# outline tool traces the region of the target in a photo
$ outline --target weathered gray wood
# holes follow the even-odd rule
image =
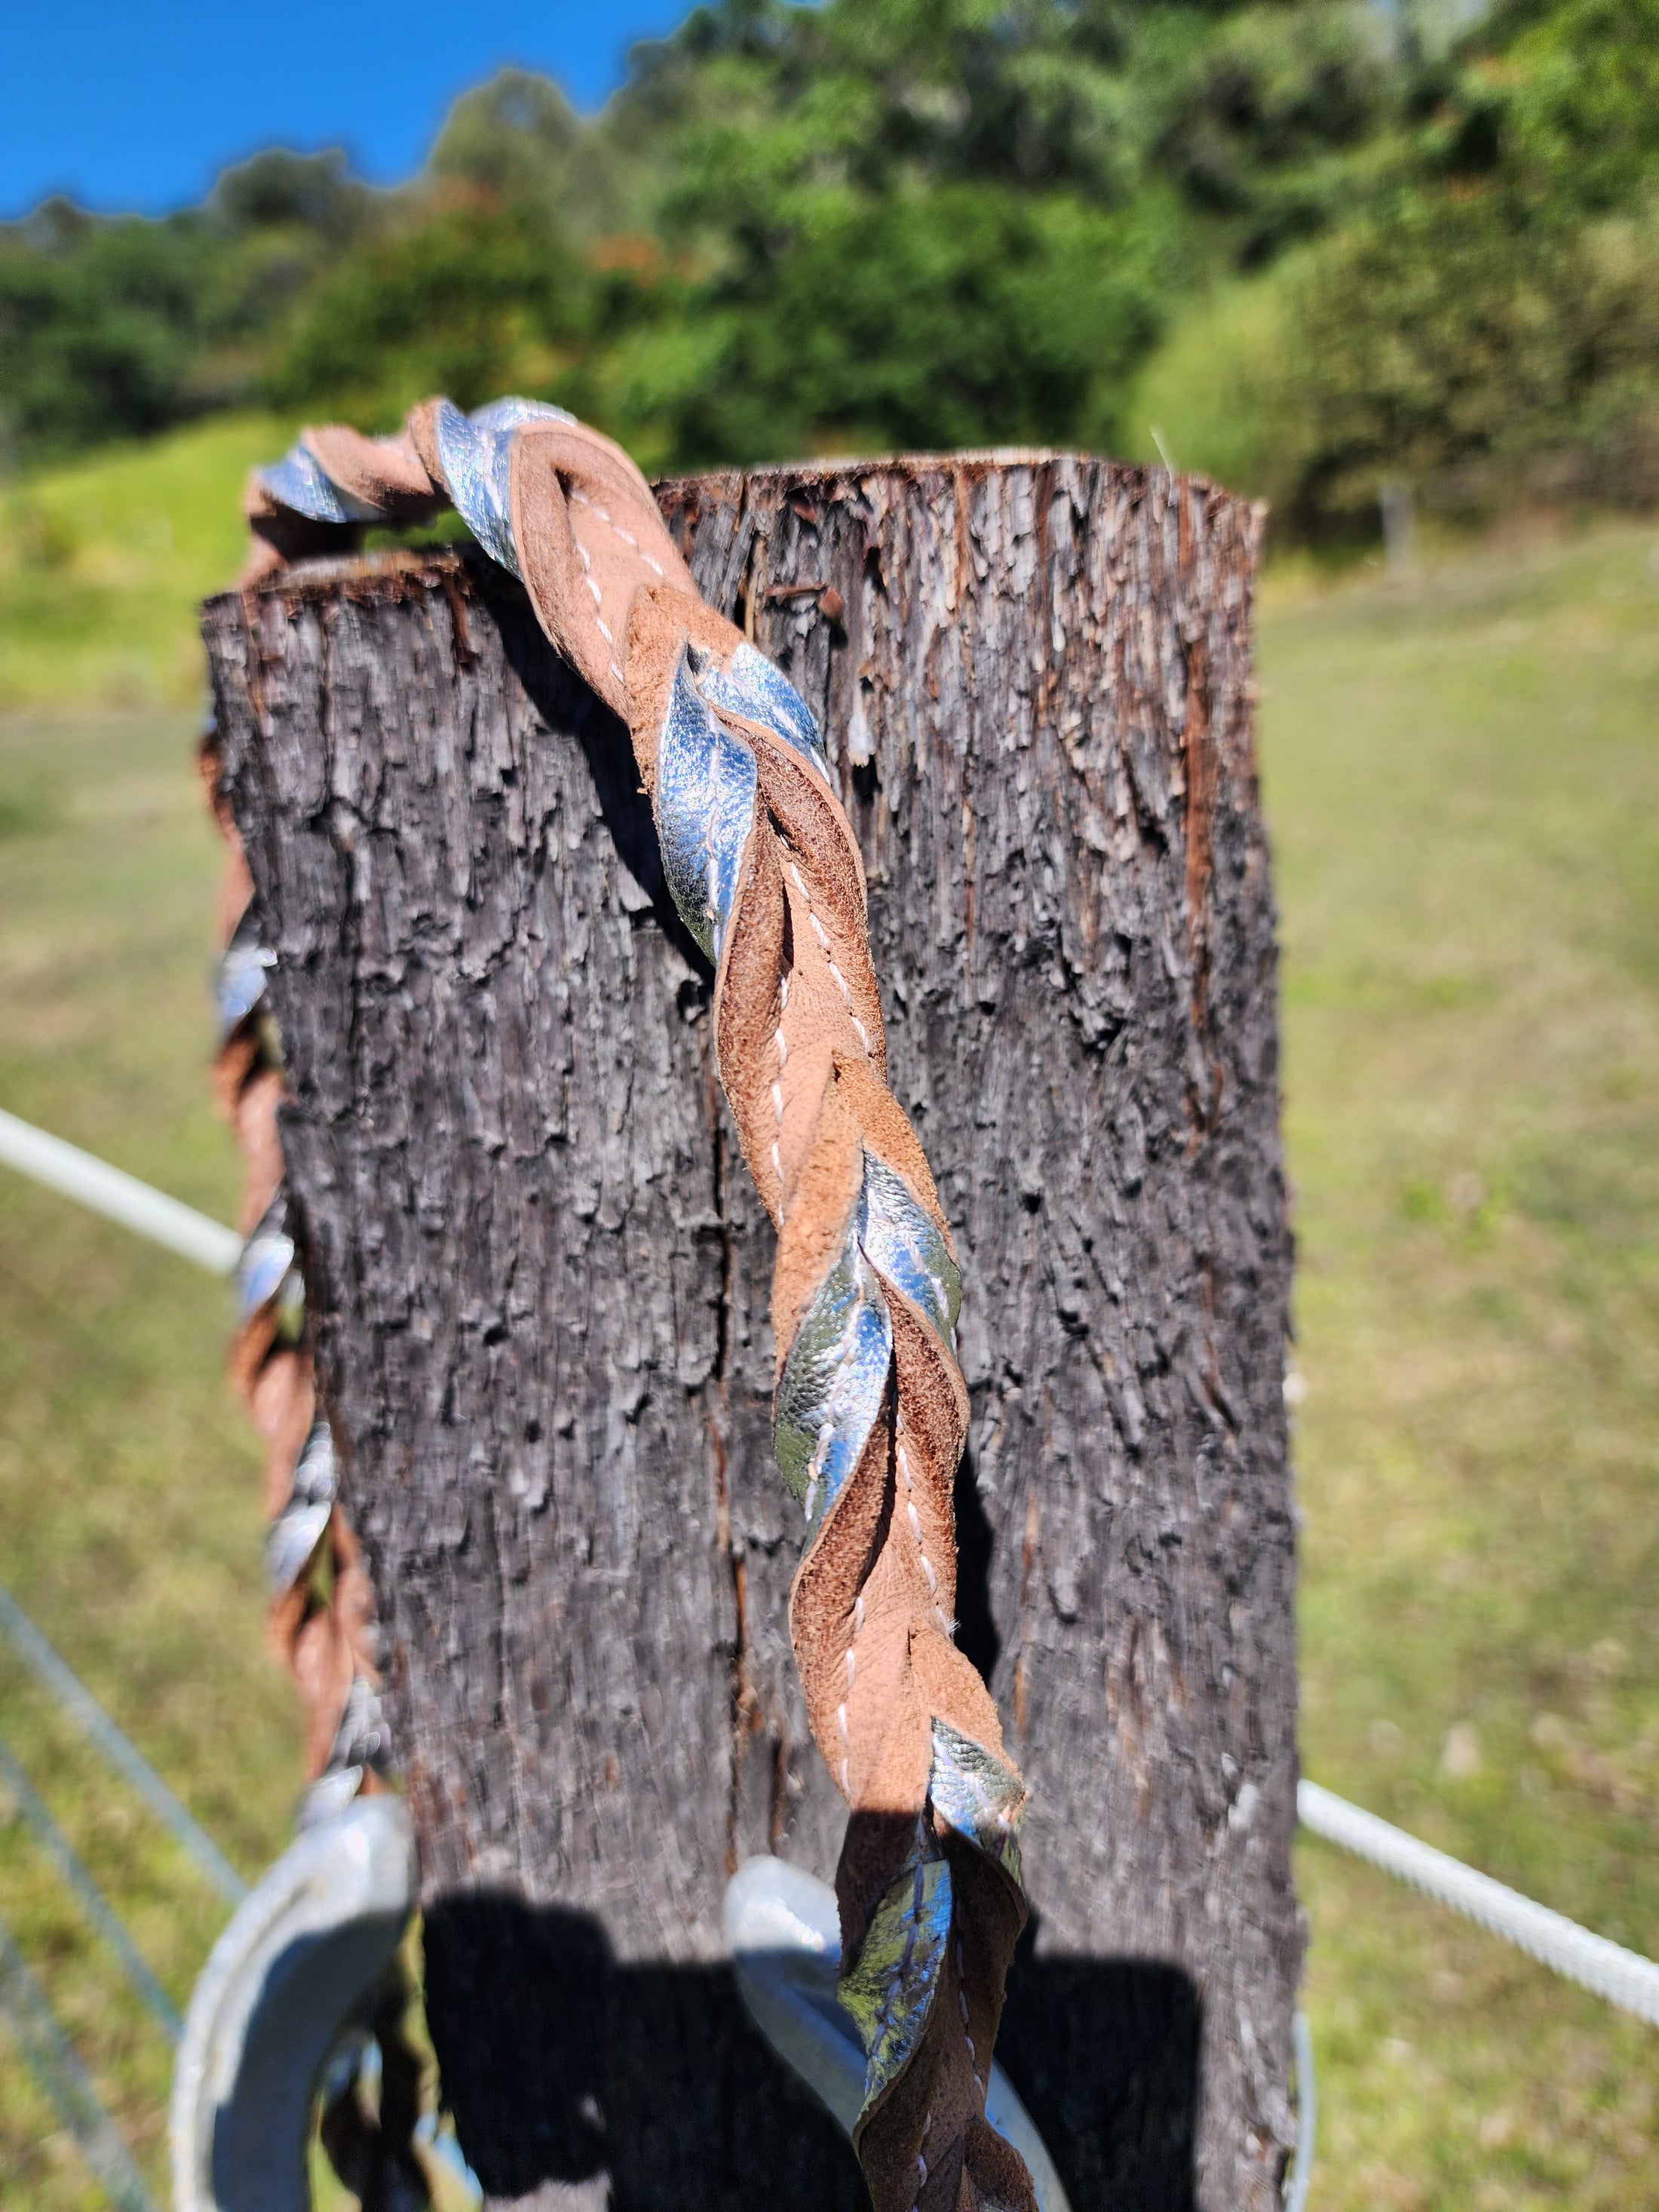
[[[718,1901],[729,1869],[760,1848],[832,1871],[841,1810],[808,1740],[784,1628],[798,1527],[769,1455],[770,1231],[749,1186],[710,1064],[707,973],[665,905],[625,734],[544,644],[519,588],[477,557],[436,556],[317,569],[206,612],[228,788],[254,873],[294,1091],[283,1135],[321,1328],[319,1370],[351,1455],[346,1494],[378,1587],[392,1702],[422,1845],[431,2025],[465,2146],[495,2199],[561,2203],[643,2207],[853,2207],[862,2194],[849,2154],[754,2042],[718,1964]],[[1249,611],[1258,532],[1249,509],[1203,485],[1066,457],[759,471],[665,486],[661,496],[708,596],[744,623],[820,709],[866,859],[896,1088],[927,1146],[964,1260],[963,1354],[975,1419],[963,1479],[963,1642],[988,1672],[1034,1795],[1026,1861],[1039,1924],[1015,1972],[1000,2053],[1048,2136],[1078,2207],[1266,2212],[1291,2138],[1290,2023],[1299,1948],[1290,1871],[1295,1779],[1291,1530],[1281,1388],[1290,1251],[1278,1144],[1273,919],[1251,741]]]

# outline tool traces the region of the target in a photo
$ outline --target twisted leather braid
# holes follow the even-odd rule
[[[985,2089],[1008,1964],[1025,1915],[1017,1836],[1025,1795],[981,1678],[954,1644],[954,1478],[966,1437],[968,1399],[952,1347],[961,1287],[950,1233],[916,1135],[887,1085],[884,1022],[869,949],[862,862],[813,715],[779,672],[702,599],[643,478],[622,449],[554,408],[506,399],[469,417],[441,398],[415,410],[398,438],[372,440],[340,427],[307,431],[283,461],[252,478],[246,509],[257,541],[250,582],[303,553],[339,550],[365,520],[415,520],[452,501],[486,553],[523,580],[544,629],[600,697],[625,720],[655,813],[665,876],[684,922],[713,964],[718,1065],[750,1170],[778,1233],[772,1310],[778,1353],[774,1442],[784,1480],[805,1509],[805,1545],[790,1595],[790,1628],[814,1736],[851,1809],[836,1881],[843,1932],[842,1995],[866,2044],[866,2091],[854,2139],[878,2212],[969,2212],[1035,2206],[1024,2164],[984,2120]]]

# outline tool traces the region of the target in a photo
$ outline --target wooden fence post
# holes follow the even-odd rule
[[[832,1872],[841,1808],[809,1739],[784,1627],[799,1522],[769,1457],[771,1231],[748,1182],[711,1066],[707,969],[667,902],[626,734],[544,642],[519,586],[470,551],[319,563],[206,609],[225,782],[251,864],[291,1087],[283,1136],[349,1510],[377,1588],[389,1703],[421,1847],[429,2021],[462,2142],[493,2203],[827,2212],[862,2201],[852,2154],[748,2029],[720,1958],[719,1900],[732,1869],[764,1849]],[[704,591],[778,660],[819,714],[866,861],[895,1091],[919,1127],[963,1254],[972,1442],[958,1481],[962,1644],[988,1675],[1033,1797],[1025,1846],[1036,1928],[1015,1969],[1000,2050],[1082,2212],[1268,2212],[1292,2141],[1291,2021],[1300,1950],[1290,1863],[1294,1816],[1293,1536],[1281,1391],[1291,1253],[1279,1148],[1273,914],[1253,757],[1249,621],[1260,529],[1249,508],[1205,483],[1071,457],[1022,454],[760,470],[668,483],[659,495]]]

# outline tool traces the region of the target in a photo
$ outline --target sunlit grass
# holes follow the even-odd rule
[[[1285,926],[1287,1139],[1297,1204],[1304,1743],[1310,1773],[1613,1937],[1659,1948],[1659,1560],[1655,1531],[1659,1234],[1659,573],[1652,532],[1607,526],[1582,537],[1446,556],[1413,583],[1270,581],[1261,624],[1261,752]],[[218,859],[191,766],[192,599],[235,568],[241,470],[283,443],[283,428],[241,423],[94,465],[27,494],[82,532],[68,553],[48,539],[0,562],[0,690],[43,708],[0,722],[0,1102],[227,1218],[236,1164],[206,1101],[208,918]],[[252,1874],[284,1844],[297,1781],[297,1716],[263,1643],[256,1454],[221,1378],[228,1304],[221,1285],[0,1172],[0,1573],[242,1867]],[[1322,2212],[1474,2212],[1546,2205],[1641,2212],[1659,2200],[1654,2036],[1325,1846],[1300,1852],[1324,2127],[1313,2203]],[[180,2003],[223,1913],[0,1650],[0,1723]],[[0,1905],[161,2192],[166,2051],[15,1822],[0,1826]],[[58,2212],[98,2201],[43,2104],[0,2041],[0,2170],[6,2204]],[[85,711],[115,695],[181,702],[144,712]],[[143,536],[157,511],[174,517],[171,547]],[[76,580],[102,577],[98,607],[76,608]]]
[[[1261,644],[1263,765],[1284,918],[1286,1129],[1299,1237],[1297,1455],[1302,1510],[1303,1742],[1306,1770],[1337,1790],[1622,1942],[1659,1953],[1659,601],[1654,532],[1625,529],[1443,559],[1413,582],[1269,592]],[[1314,2202],[1337,2208],[1646,2207],[1659,2200],[1655,2038],[1327,1849],[1310,1843],[1300,1856],[1313,1932],[1310,1986],[1328,2129]]]
[[[240,514],[242,483],[252,465],[276,458],[288,441],[288,425],[261,416],[213,420],[150,443],[101,453],[0,493],[0,708],[36,705],[134,706],[192,702],[201,688],[203,663],[192,613],[198,599],[232,580],[244,556],[246,532]]]

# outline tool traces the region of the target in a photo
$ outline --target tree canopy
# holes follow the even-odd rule
[[[800,452],[1019,441],[1119,445],[1138,380],[1168,333],[1228,286],[1271,289],[1270,357],[1214,364],[1255,423],[1261,483],[1308,529],[1371,501],[1379,477],[1452,470],[1521,442],[1584,439],[1592,418],[1641,416],[1655,374],[1643,339],[1659,245],[1650,211],[1659,162],[1659,0],[1509,0],[1461,31],[1428,0],[1397,10],[1321,0],[721,0],[632,55],[627,82],[598,118],[580,118],[546,79],[508,70],[457,101],[416,179],[391,193],[361,185],[336,156],[270,152],[223,175],[204,206],[158,222],[95,220],[59,201],[0,231],[0,403],[8,450],[25,463],[252,399],[389,422],[421,392],[442,388],[464,404],[509,387],[571,404],[627,440],[649,466],[688,466]]]

